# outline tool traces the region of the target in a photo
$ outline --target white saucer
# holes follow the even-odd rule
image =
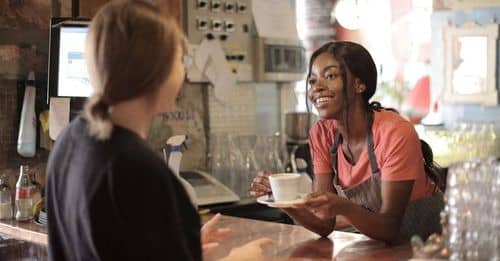
[[[257,203],[264,204],[270,207],[277,208],[286,208],[291,207],[296,204],[299,204],[304,202],[304,196],[307,194],[300,194],[297,199],[288,201],[280,201],[278,202],[274,201],[274,198],[267,195],[261,196],[256,199]]]

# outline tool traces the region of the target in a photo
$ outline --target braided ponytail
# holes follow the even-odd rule
[[[368,104],[368,110],[370,111],[374,111],[387,110],[398,113],[399,115],[399,113],[396,109],[388,107],[383,107],[380,102],[376,101],[373,101]]]
[[[84,112],[84,116],[88,122],[89,129],[90,135],[95,137],[99,140],[105,140],[110,137],[113,126],[110,119],[109,106],[107,103],[105,103],[100,95],[92,95],[87,101],[85,105]]]
[[[439,166],[434,160],[432,149],[428,143],[421,139],[420,141],[421,145],[421,148],[424,160],[424,166],[425,172],[428,178],[434,182],[435,186],[435,191],[437,187],[438,189],[444,192],[446,184],[444,182],[444,177],[445,173],[444,169]]]
[[[443,178],[444,176],[444,169],[439,166],[434,160],[433,153],[432,149],[428,143],[421,139],[420,138],[421,149],[424,162],[424,168],[426,175],[435,185],[435,190],[438,189],[444,191],[445,186]],[[399,113],[398,111],[392,108],[387,108],[383,107],[380,103],[376,101],[372,101],[372,102],[368,104],[368,109],[372,111],[389,110],[394,112]]]

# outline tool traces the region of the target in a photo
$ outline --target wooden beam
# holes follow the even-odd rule
[[[84,1],[80,1],[80,9],[79,7],[80,13],[80,17],[89,17],[89,18],[93,17],[100,8],[101,7],[108,2],[110,1],[108,0],[82,0]]]

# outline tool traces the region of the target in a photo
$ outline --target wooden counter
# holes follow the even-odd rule
[[[232,231],[230,236],[221,242],[220,246],[211,254],[209,260],[213,260],[226,256],[233,247],[240,246],[250,241],[263,237],[269,237],[274,241],[272,245],[265,248],[265,254],[273,260],[368,260],[405,260],[411,258],[412,252],[410,245],[388,246],[381,242],[370,239],[362,235],[358,234],[335,231],[327,238],[322,238],[300,226],[289,225],[227,216],[222,216],[219,227],[229,227]],[[20,222],[13,220],[0,221],[0,233],[7,234],[13,237],[43,245],[47,245],[47,231],[45,227],[32,222]]]
[[[46,226],[44,226],[37,224],[32,221],[27,221],[5,220],[0,220],[0,233],[6,234],[15,238],[20,239],[42,245],[47,245],[48,239]]]
[[[393,246],[388,246],[383,242],[372,240],[364,236],[359,234],[335,231],[327,238],[322,238],[300,226],[290,225],[223,216],[220,223],[220,227],[228,227],[233,231],[210,256],[211,261],[226,256],[233,247],[242,245],[252,240],[263,237],[267,237],[272,239],[274,243],[265,249],[265,254],[272,259],[279,260],[378,260],[406,260],[412,257],[412,251],[409,243],[403,245]]]

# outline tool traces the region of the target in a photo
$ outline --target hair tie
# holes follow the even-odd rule
[[[107,103],[100,98],[100,99],[97,100],[94,107],[96,112],[102,116],[104,118],[109,118],[109,107],[108,103]]]
[[[374,102],[371,102],[368,106],[371,110],[378,111],[383,108],[381,105],[381,103],[377,101],[372,101]]]

